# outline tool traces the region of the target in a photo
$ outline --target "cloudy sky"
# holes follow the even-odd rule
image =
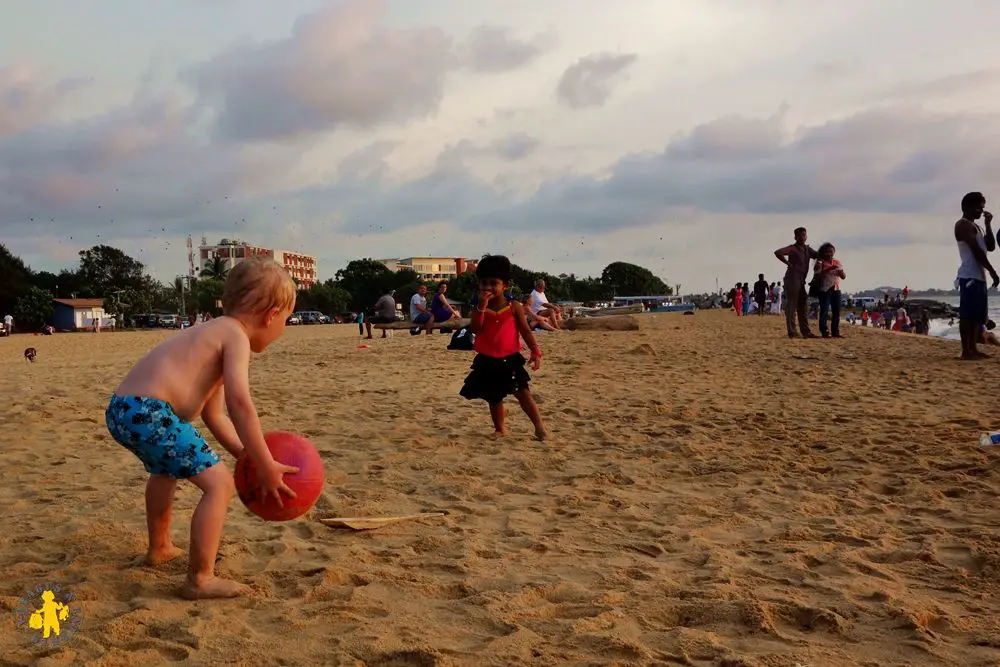
[[[0,25],[0,239],[39,270],[74,264],[77,250],[100,242],[116,245],[142,259],[161,280],[186,271],[186,235],[236,238],[317,255],[322,279],[353,258],[431,254],[471,256],[502,251],[527,268],[595,275],[610,261],[627,260],[647,266],[686,292],[782,273],[771,253],[804,224],[813,243],[834,241],[849,276],[845,290],[882,284],[948,287],[958,261],[951,230],[962,194],[972,189],[1000,199],[1000,36],[1000,2],[991,0],[499,0],[93,0],[0,0],[5,19]]]

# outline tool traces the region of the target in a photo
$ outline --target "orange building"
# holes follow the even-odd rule
[[[231,268],[240,262],[254,257],[267,257],[273,259],[282,265],[297,282],[300,289],[306,289],[317,283],[316,258],[300,253],[270,249],[233,239],[222,239],[218,244],[209,245],[203,236],[201,246],[199,247],[200,267],[202,271],[211,266],[216,257],[225,260],[227,268]]]

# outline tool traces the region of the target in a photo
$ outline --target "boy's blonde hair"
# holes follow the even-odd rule
[[[230,272],[226,281],[222,297],[223,312],[227,315],[260,314],[274,308],[281,310],[291,308],[296,299],[296,286],[288,272],[278,263],[270,259],[246,259],[235,266]]]

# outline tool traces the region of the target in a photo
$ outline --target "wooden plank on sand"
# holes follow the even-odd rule
[[[631,315],[611,315],[613,316],[595,317],[576,317],[565,320],[564,324],[567,329],[571,330],[594,331],[631,331],[640,330],[639,320]]]
[[[372,328],[382,330],[407,330],[413,328],[425,328],[426,324],[415,324],[409,321],[400,321],[398,322],[383,324],[374,324]],[[451,320],[444,322],[435,322],[433,326],[436,329],[447,328],[454,329],[458,329],[469,324],[471,322],[467,317],[462,319]]]

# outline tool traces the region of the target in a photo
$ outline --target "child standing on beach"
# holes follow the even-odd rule
[[[283,481],[283,473],[295,473],[298,469],[275,461],[268,450],[249,389],[249,364],[251,352],[260,353],[283,334],[286,321],[294,308],[296,293],[292,279],[281,266],[270,260],[247,260],[235,266],[227,279],[222,298],[224,315],[167,339],[136,364],[115,391],[106,410],[106,425],[115,440],[140,460],[149,474],[145,494],[149,542],[146,563],[157,566],[182,555],[169,536],[172,504],[178,480],[188,480],[203,491],[192,518],[189,567],[182,595],[188,599],[234,597],[250,591],[245,585],[214,576],[215,562],[227,509],[234,490],[233,476],[191,422],[199,416],[212,434],[235,459],[248,455],[258,471],[259,491],[266,497],[274,497],[280,506],[282,492],[294,498],[295,494]]]
[[[525,360],[520,351],[522,338],[531,352],[530,363],[532,370],[538,370],[541,362],[541,352],[526,319],[522,304],[505,293],[511,278],[511,262],[505,256],[487,256],[480,261],[476,271],[479,282],[479,297],[473,302],[474,308],[469,329],[476,335],[474,348],[477,353],[460,394],[467,399],[482,399],[488,402],[496,435],[501,436],[506,433],[503,399],[512,393],[534,426],[536,438],[543,441],[547,437],[538,409],[529,389],[530,378],[525,368]]]

